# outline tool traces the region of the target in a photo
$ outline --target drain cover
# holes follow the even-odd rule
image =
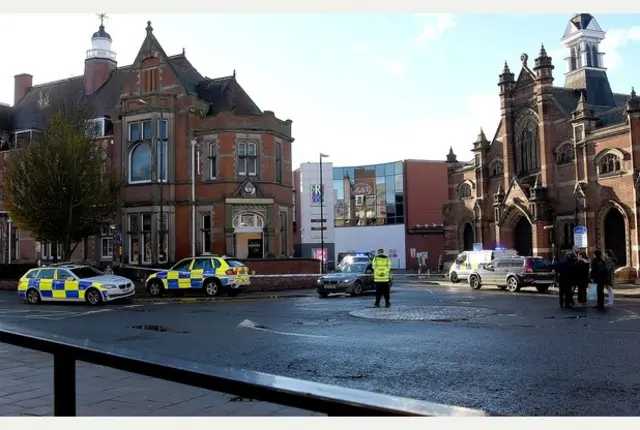
[[[129,328],[144,330],[159,332],[167,332],[180,333],[184,334],[189,332],[183,331],[170,328],[165,326],[157,325],[134,325]]]
[[[419,307],[402,307],[380,308],[370,308],[352,311],[350,315],[356,317],[372,319],[412,321],[433,321],[437,322],[460,321],[496,314],[494,310],[488,308],[478,307],[438,306],[421,306]]]

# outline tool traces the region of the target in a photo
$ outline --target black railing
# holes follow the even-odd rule
[[[219,367],[160,356],[152,353],[99,344],[89,341],[76,341],[59,337],[52,339],[41,333],[0,323],[0,342],[53,355],[54,416],[76,416],[76,362],[80,361],[205,389],[335,416],[490,416],[483,411],[434,403],[340,387],[251,371]]]

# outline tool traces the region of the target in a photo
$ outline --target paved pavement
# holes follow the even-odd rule
[[[242,368],[344,386],[517,415],[639,415],[640,387],[639,343],[633,341],[640,331],[640,300],[625,298],[616,301],[615,307],[604,312],[587,309],[572,311],[559,310],[555,295],[525,292],[514,294],[489,288],[475,291],[464,285],[395,285],[392,291],[392,308],[373,309],[371,297],[300,298],[194,303],[149,302],[129,304],[110,304],[96,310],[83,305],[29,306],[17,301],[14,294],[0,294],[0,322],[7,321],[47,333],[146,350],[191,361]],[[89,365],[79,365],[79,415],[292,415],[304,412],[256,402],[235,402],[226,396]],[[51,413],[51,358],[0,346],[0,372],[0,415],[45,414]],[[161,333],[138,328],[157,324],[167,329]]]

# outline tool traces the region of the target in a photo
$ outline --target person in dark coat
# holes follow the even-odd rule
[[[604,290],[607,279],[607,272],[605,263],[603,259],[601,250],[595,250],[594,257],[591,262],[590,273],[590,280],[597,285],[597,303],[594,309],[605,310],[604,301]]]
[[[590,264],[589,260],[585,251],[579,251],[576,261],[576,278],[578,294],[577,293],[578,305],[580,307],[585,307],[587,304],[587,289],[589,281]]]
[[[553,265],[553,269],[556,273],[559,290],[559,303],[561,308],[569,309],[573,307],[572,286],[575,285],[574,253],[567,253],[564,260]]]

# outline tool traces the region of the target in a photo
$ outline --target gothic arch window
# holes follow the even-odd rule
[[[599,62],[598,53],[596,45],[592,45],[591,48],[592,67],[599,67]]]
[[[573,162],[575,158],[575,153],[573,145],[569,143],[566,143],[559,148],[557,152],[556,159],[558,165],[562,165],[569,164]]]
[[[458,196],[461,200],[462,199],[470,198],[472,193],[471,185],[468,183],[462,183],[458,188]]]
[[[490,177],[494,178],[495,177],[501,177],[503,174],[504,170],[504,166],[502,162],[500,161],[494,161],[490,166]]]
[[[620,158],[617,154],[611,153],[607,153],[601,160],[598,165],[598,170],[599,174],[607,174],[619,172],[621,169],[621,162]]]
[[[146,142],[140,142],[132,148],[129,154],[129,183],[148,182],[152,180],[152,153],[150,144]]]
[[[519,173],[526,173],[534,171],[539,168],[539,144],[538,127],[535,121],[529,119],[521,131],[519,138],[519,147],[517,152],[518,156],[517,162]]]

